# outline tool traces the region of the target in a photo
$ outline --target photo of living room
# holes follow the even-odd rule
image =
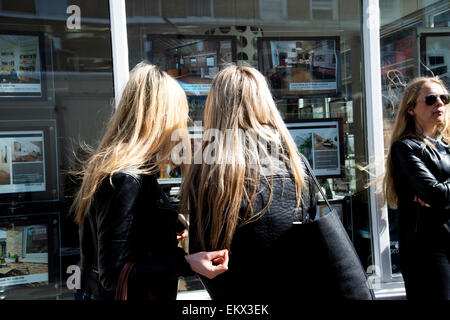
[[[175,37],[156,35],[148,35],[148,55],[149,61],[167,72],[178,81],[188,96],[200,96],[207,95],[211,85],[212,80],[219,71],[221,67],[228,63],[234,62],[235,48],[235,38],[227,36],[179,36]]]

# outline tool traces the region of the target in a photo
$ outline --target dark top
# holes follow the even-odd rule
[[[229,266],[228,271],[211,280],[204,277],[200,277],[213,300],[250,300],[269,301],[289,296],[295,289],[301,279],[298,274],[292,274],[291,282],[280,281],[280,276],[295,271],[295,266],[289,265],[289,257],[298,253],[295,242],[281,248],[278,244],[283,235],[291,229],[293,222],[304,221],[303,217],[305,214],[305,221],[313,220],[315,216],[317,199],[311,179],[306,177],[306,187],[302,195],[304,203],[296,210],[296,195],[293,177],[288,171],[281,161],[275,161],[275,172],[271,177],[269,169],[262,172],[270,181],[273,177],[273,198],[267,211],[258,219],[242,227],[237,227],[231,243]],[[269,194],[269,185],[262,177],[254,205],[254,212],[258,212],[268,204]],[[195,209],[190,212],[190,253],[200,251],[196,239],[196,218]],[[243,202],[241,209],[246,209],[247,204]]]
[[[193,274],[184,257],[184,251],[177,246],[176,233],[177,213],[171,205],[167,197],[159,186],[155,175],[133,175],[125,173],[118,173],[113,175],[111,187],[109,178],[105,179],[96,193],[94,202],[80,229],[81,253],[82,290],[89,299],[114,299],[117,281],[123,266],[127,261],[135,261],[136,265],[130,275],[129,282],[128,299],[146,299],[149,288],[156,299],[176,299],[177,291],[178,276]]]
[[[442,153],[427,145],[423,148],[423,142],[416,137],[408,136],[395,141],[391,148],[391,161],[394,184],[398,197],[399,229],[399,240],[402,254],[408,251],[413,253],[419,248],[439,247],[442,243],[437,239],[450,233],[450,186],[449,182],[450,172],[450,160],[449,149],[445,148],[447,153]],[[413,201],[416,196],[431,206],[429,208]]]

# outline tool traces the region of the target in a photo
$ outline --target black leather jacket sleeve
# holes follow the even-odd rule
[[[412,191],[415,194],[408,194],[411,199],[415,195],[434,208],[447,209],[450,207],[450,187],[447,180],[439,181],[430,170],[429,166],[426,165],[425,160],[426,156],[421,147],[413,142],[406,140],[396,140],[391,147],[391,163],[393,167],[394,179],[398,179],[405,188]],[[396,189],[403,189],[398,187],[401,183],[397,182]],[[403,190],[397,190],[397,194],[403,192]]]
[[[123,266],[129,257],[130,251],[130,232],[132,228],[140,187],[138,182],[132,175],[121,175],[113,177],[113,183],[114,187],[110,186],[104,189],[98,199],[96,214],[97,236],[98,248],[97,257],[99,277],[99,281],[104,288],[109,291],[114,290],[118,280],[119,275]],[[109,183],[109,181],[105,181],[104,184]],[[127,198],[127,202],[122,200]]]
[[[98,255],[97,259],[98,263],[99,281],[104,288],[109,291],[115,290],[119,275],[124,264],[128,261],[136,261],[136,249],[131,246],[139,245],[134,236],[136,216],[143,213],[138,210],[150,210],[151,205],[143,207],[143,203],[152,197],[143,193],[141,183],[134,176],[120,173],[113,176],[113,187],[106,181],[108,186],[98,198],[95,220],[97,225]],[[144,260],[140,258],[129,278],[130,281],[143,284],[153,280],[168,277],[193,274],[184,257],[185,253],[180,247],[173,252],[166,255],[151,256]],[[145,241],[144,238],[137,241]],[[151,214],[149,211],[144,213]]]

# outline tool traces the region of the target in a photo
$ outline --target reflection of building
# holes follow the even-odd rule
[[[432,50],[428,56],[427,54],[427,64],[432,72],[439,75],[444,78],[449,78],[448,67],[450,59],[450,50],[448,49],[435,49],[437,50]]]

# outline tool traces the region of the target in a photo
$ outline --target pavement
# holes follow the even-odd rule
[[[67,288],[64,282],[62,288],[59,285],[43,283],[36,283],[32,284],[29,284],[12,287],[0,287],[0,300],[75,300],[75,292]],[[204,288],[198,277],[194,276],[193,277],[181,278],[179,282],[179,288],[177,298],[177,300],[211,300],[210,296]]]
[[[48,284],[36,283],[13,287],[0,287],[0,300],[75,300],[75,292],[67,288],[65,284],[61,287],[54,284]],[[179,282],[177,300],[212,300],[197,275],[192,277],[181,278]],[[386,284],[381,288],[375,289],[376,299],[385,300],[405,300],[404,286],[402,282],[394,282],[396,283]]]

